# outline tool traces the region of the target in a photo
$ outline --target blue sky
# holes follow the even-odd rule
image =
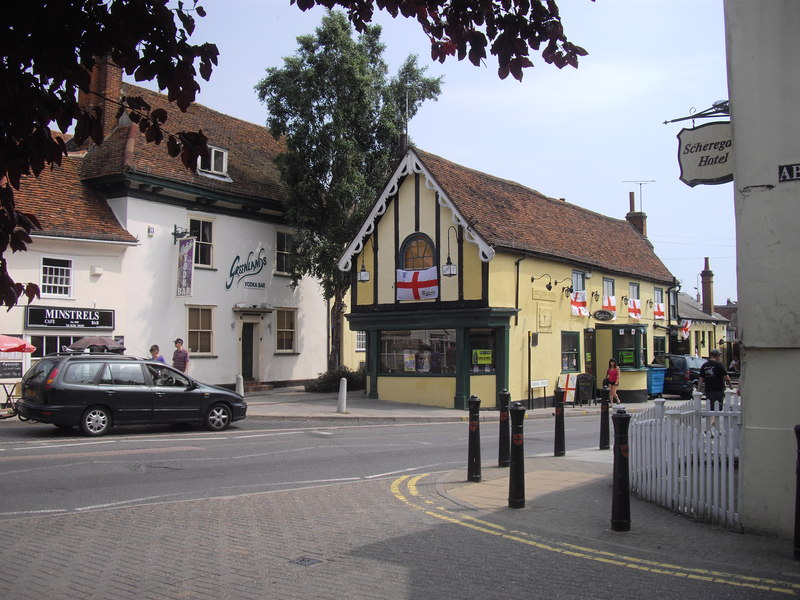
[[[492,58],[480,67],[450,59],[444,65],[430,61],[429,43],[416,22],[378,14],[391,73],[395,71],[407,54],[416,54],[431,76],[445,76],[440,101],[425,104],[408,128],[415,145],[463,165],[524,184],[543,193],[616,218],[623,218],[629,207],[628,193],[636,191],[636,208],[647,213],[648,237],[671,272],[683,282],[683,291],[693,295],[707,256],[715,276],[715,304],[736,299],[735,226],[732,183],[691,188],[679,181],[676,137],[682,127],[691,127],[691,121],[666,125],[662,122],[702,110],[727,97],[722,0],[560,0],[562,20],[570,40],[588,50],[578,69],[559,70],[536,57],[521,83],[511,78],[501,82]],[[201,82],[200,103],[230,115],[262,125],[266,120],[266,108],[259,102],[253,89],[267,67],[282,66],[282,59],[295,53],[297,36],[313,32],[325,11],[319,8],[304,13],[286,0],[203,0],[208,17],[199,19],[193,42],[212,41],[219,46],[221,56],[210,82]]]

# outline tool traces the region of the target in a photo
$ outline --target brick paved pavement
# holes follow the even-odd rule
[[[640,591],[657,584],[661,597],[701,596],[717,598],[769,597],[771,587],[783,595],[800,595],[800,571],[792,556],[791,541],[730,533],[632,499],[632,531],[610,532],[610,452],[570,452],[566,458],[540,457],[526,459],[526,509],[506,509],[508,470],[485,464],[481,484],[466,483],[464,470],[423,476],[411,488],[411,478],[395,491],[388,479],[216,499],[187,501],[0,521],[3,568],[0,572],[0,597],[12,599],[83,599],[418,598],[504,598],[522,593],[523,597],[619,598],[619,578]],[[298,418],[298,412],[330,411],[330,397],[325,405],[298,395],[292,401],[307,404],[277,408],[286,398],[263,398],[262,405]],[[386,408],[367,406],[353,418],[382,418],[364,412]],[[259,400],[251,400],[251,416],[259,416]],[[417,408],[419,419],[433,419],[432,414]],[[740,573],[752,576],[749,584],[735,576]],[[260,418],[270,418],[262,408]]]

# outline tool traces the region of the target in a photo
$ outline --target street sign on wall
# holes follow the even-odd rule
[[[692,187],[699,185],[715,185],[729,182],[733,180],[733,155],[731,128],[730,122],[713,122],[689,129],[682,129],[678,135],[679,145],[678,155],[681,172],[680,180]]]

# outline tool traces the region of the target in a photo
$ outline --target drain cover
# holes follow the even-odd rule
[[[295,564],[303,566],[308,566],[323,562],[320,560],[308,557],[300,557],[289,561],[290,564]]]

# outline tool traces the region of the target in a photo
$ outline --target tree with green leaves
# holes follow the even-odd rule
[[[259,97],[270,112],[266,123],[275,137],[283,137],[287,149],[276,159],[289,193],[284,203],[287,221],[296,228],[293,251],[295,280],[304,275],[313,276],[321,282],[327,300],[332,300],[330,369],[336,368],[340,361],[340,335],[344,306],[343,299],[350,286],[349,275],[338,270],[337,261],[356,233],[400,153],[400,139],[405,130],[406,119],[414,116],[423,102],[438,98],[442,79],[424,77],[426,68],[418,66],[416,56],[409,56],[394,77],[388,79],[388,67],[382,56],[384,49],[380,26],[368,26],[356,39],[346,17],[340,12],[328,12],[313,35],[299,36],[297,54],[285,59],[282,68],[268,68],[266,76],[256,86]]]

